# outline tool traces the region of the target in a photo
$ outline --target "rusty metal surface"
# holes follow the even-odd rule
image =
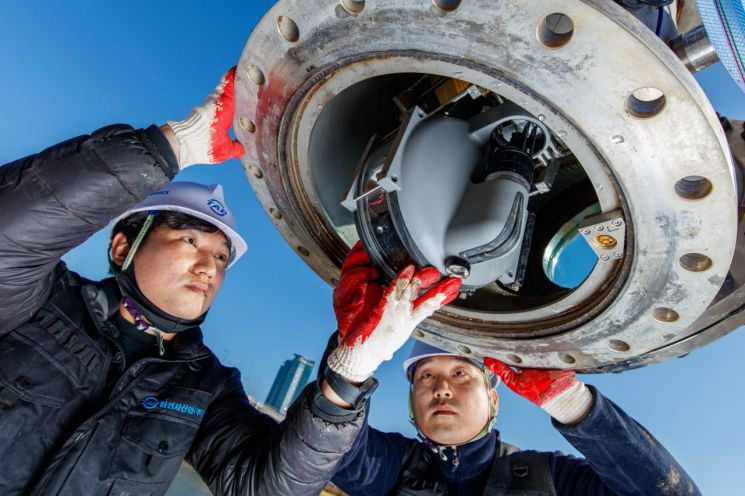
[[[517,312],[475,312],[452,305],[418,329],[419,339],[477,356],[490,355],[527,366],[604,370],[616,364],[621,368],[638,358],[685,339],[718,292],[730,267],[737,234],[735,179],[724,135],[705,95],[676,56],[638,21],[611,1],[464,1],[456,11],[445,14],[426,2],[411,0],[367,0],[360,12],[353,16],[334,0],[280,0],[266,15],[250,37],[238,64],[236,131],[248,151],[242,162],[255,193],[282,236],[320,277],[334,285],[340,263],[355,233],[337,224],[314,170],[320,157],[310,152],[319,133],[334,131],[321,115],[345,89],[378,76],[403,72],[443,75],[465,80],[504,96],[542,119],[574,153],[593,185],[603,213],[621,210],[627,227],[625,258],[610,264],[598,264],[585,282],[564,298],[545,306]],[[572,19],[574,31],[567,43],[548,48],[539,28],[544,17],[558,11]],[[695,190],[687,199],[676,192],[676,185],[684,177],[705,177],[712,186],[708,195],[697,199]],[[342,142],[337,156],[320,156],[337,168],[339,177],[350,177],[356,163],[340,159],[364,144]],[[703,254],[712,261],[705,271],[683,269],[680,258],[688,253]],[[631,96],[655,95],[644,88],[659,89],[665,98],[641,106]],[[325,179],[334,180],[336,175],[325,171]]]

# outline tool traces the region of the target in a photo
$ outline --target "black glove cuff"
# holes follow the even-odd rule
[[[374,377],[370,377],[359,386],[356,386],[350,383],[335,371],[328,367],[326,367],[324,374],[326,381],[333,391],[344,401],[352,405],[353,409],[357,410],[362,403],[378,388],[378,382]]]
[[[153,124],[144,130],[139,130],[141,140],[143,134],[149,141],[143,140],[146,146],[155,148],[165,162],[161,167],[169,179],[173,179],[179,171],[179,164],[174,152],[169,142],[159,127]],[[167,168],[162,166],[167,164]]]
[[[351,410],[340,407],[331,402],[322,392],[320,388],[320,384],[323,379],[322,377],[314,383],[312,390],[312,397],[310,403],[311,412],[318,417],[327,422],[332,423],[339,423],[350,422],[357,418],[365,408],[362,407]]]

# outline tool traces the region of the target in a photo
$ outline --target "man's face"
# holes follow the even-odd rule
[[[209,233],[193,229],[176,230],[166,226],[162,226],[151,232],[134,256],[134,267],[137,284],[144,295],[162,310],[181,319],[195,319],[208,310],[224,280],[225,270],[229,256],[229,246],[225,236],[221,231]]]
[[[479,434],[488,421],[490,413],[490,395],[497,402],[496,392],[492,389],[487,390],[482,369],[465,359],[449,356],[437,356],[421,360],[417,365],[413,377],[412,403],[415,422],[422,433],[434,442],[444,445],[458,445],[469,441]]]

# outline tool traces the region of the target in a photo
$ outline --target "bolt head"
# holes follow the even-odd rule
[[[604,261],[608,261],[609,260],[609,256],[607,255],[603,255],[599,258]]]
[[[617,246],[617,240],[612,236],[605,234],[598,234],[594,240],[595,244],[604,249],[610,250]]]
[[[598,226],[595,226],[595,230],[598,231],[602,231],[604,230],[604,226],[600,225],[596,225]]]
[[[616,219],[612,221],[612,225],[616,226],[617,227],[622,225],[622,221],[620,219]]]
[[[580,231],[584,234],[590,234],[591,230],[589,228],[585,228]]]
[[[453,265],[446,266],[446,271],[449,276],[456,277],[463,279],[465,279],[469,276],[470,272],[468,268],[464,266],[458,265]]]

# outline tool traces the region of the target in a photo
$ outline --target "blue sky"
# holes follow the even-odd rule
[[[57,142],[117,121],[142,126],[181,118],[213,88],[224,71],[236,62],[252,28],[273,2],[245,0],[239,2],[91,1],[5,2],[0,20],[0,164],[43,149]],[[222,183],[250,248],[246,256],[229,274],[225,285],[204,326],[207,342],[225,363],[241,369],[247,392],[263,401],[281,364],[296,352],[317,361],[335,324],[331,304],[331,289],[304,264],[279,235],[256,200],[237,160],[223,165],[195,167],[180,175],[179,179]],[[733,494],[742,487],[745,406],[740,365],[745,336],[740,330],[685,358],[621,374],[582,377],[586,382],[594,384],[643,424],[677,457],[706,495]],[[551,427],[547,414],[502,387],[498,427],[506,440],[523,448],[574,451]],[[371,423],[377,428],[414,434],[407,418],[407,388],[400,367],[409,345],[379,370],[380,387],[373,400]],[[720,65],[700,73],[699,80],[717,109],[733,117],[745,118],[745,99]],[[106,233],[100,233],[65,258],[72,268],[93,279],[105,276]]]

